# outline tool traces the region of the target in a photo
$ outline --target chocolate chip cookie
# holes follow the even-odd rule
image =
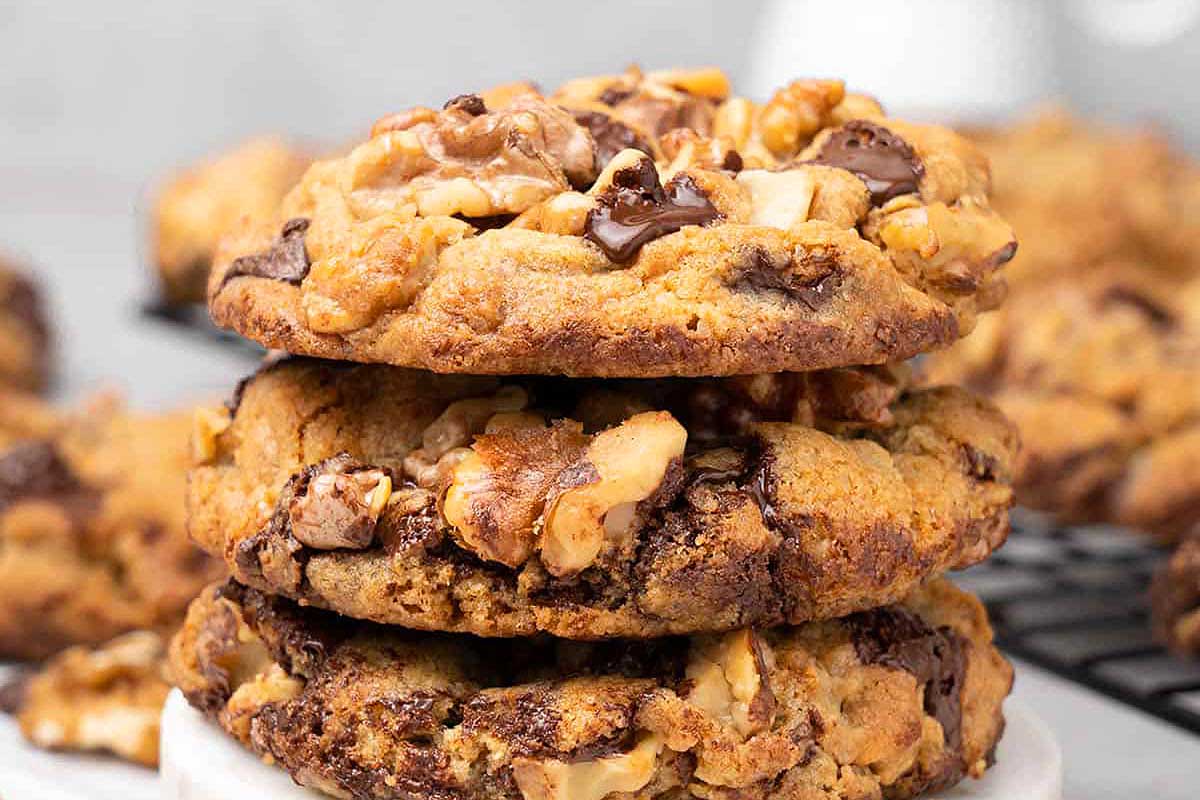
[[[52,750],[105,752],[151,767],[157,766],[161,710],[170,689],[163,674],[166,647],[162,635],[149,631],[134,631],[97,647],[77,646],[64,650],[14,688],[16,696],[13,711],[23,734],[34,745]]]
[[[512,637],[543,631],[568,638],[643,637],[830,618],[896,601],[932,574],[978,562],[1005,540],[1012,494],[1009,481],[1018,443],[1011,427],[995,409],[956,388],[906,392],[901,372],[881,367],[710,380],[591,380],[441,375],[393,367],[295,358],[269,366],[241,386],[228,407],[200,412],[194,438],[198,459],[189,480],[189,532],[246,584],[355,617],[423,629]]]
[[[969,142],[948,130],[893,120],[870,98],[846,93],[840,81],[794,81],[762,105],[731,95],[727,79],[717,70],[639,72],[574,81],[545,96],[525,84],[454,97],[442,109],[415,108],[378,120],[369,138],[344,156],[316,164],[284,200],[281,211],[223,243],[209,282],[213,320],[269,347],[307,355],[474,374],[558,374],[601,377],[715,376],[884,363],[946,344],[970,330],[978,311],[997,305],[1005,290],[997,270],[1016,250],[1010,229],[988,206],[988,163]]]
[[[1190,536],[1181,542],[1171,556],[1155,575],[1151,588],[1152,607],[1155,631],[1159,639],[1175,652],[1182,655],[1200,656],[1200,527],[1196,527]]]
[[[299,180],[310,160],[308,156],[277,138],[263,137],[247,141],[237,147],[176,174],[165,184],[155,202],[152,224],[153,256],[158,272],[160,293],[167,306],[203,302],[211,263],[220,237],[246,216],[260,218],[274,215],[287,191]]]
[[[287,770],[297,782],[342,798],[480,797],[522,800],[599,800],[610,795],[649,798],[908,798],[943,789],[987,769],[1004,724],[1000,705],[1011,687],[1012,670],[993,646],[990,626],[978,601],[943,581],[933,581],[903,602],[836,620],[763,630],[742,629],[719,635],[593,644],[547,640],[492,640],[419,633],[343,619],[230,583],[208,589],[194,603],[169,655],[173,678],[190,702],[248,747]]]
[[[49,324],[40,289],[34,279],[22,268],[0,256],[0,385],[24,391],[36,392],[46,388],[52,373],[52,344]]]
[[[1127,262],[1108,262],[1083,275],[1049,279],[982,321],[973,335],[959,345],[932,358],[927,369],[931,382],[957,382],[989,394],[1022,431],[1023,450],[1017,471],[1018,500],[1073,522],[1119,522],[1151,532],[1165,539],[1176,539],[1200,521],[1200,278],[1169,277]]]
[[[183,516],[190,414],[147,416],[130,414],[110,400],[100,400],[72,415],[57,415],[43,407],[14,426],[8,425],[9,407],[0,416],[0,468],[0,658],[41,658],[72,644],[96,644],[134,628],[164,628],[178,624],[187,603],[204,584],[221,573],[218,565],[187,541]]]

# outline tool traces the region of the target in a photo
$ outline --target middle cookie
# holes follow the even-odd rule
[[[191,534],[201,546],[224,558],[239,581],[350,616],[414,628],[519,637],[541,631],[568,638],[641,637],[770,625],[836,617],[897,601],[930,575],[978,562],[1005,539],[1017,440],[1013,429],[993,407],[956,388],[906,391],[902,374],[882,367],[726,379],[619,381],[443,376],[401,368],[291,359],[267,367],[240,386],[228,408],[199,412],[189,502]]]

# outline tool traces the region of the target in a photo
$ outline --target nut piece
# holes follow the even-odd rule
[[[217,449],[216,445],[218,437],[228,429],[232,422],[232,415],[227,408],[197,407],[193,415],[193,427],[191,440],[193,461],[197,465],[210,464],[216,456]]]
[[[465,449],[476,435],[484,431],[489,420],[501,413],[522,411],[528,406],[528,395],[522,387],[504,386],[490,397],[465,399],[451,403],[423,433],[422,447],[412,451],[403,460],[404,473],[421,487],[432,488],[468,453]]]
[[[326,550],[342,548],[363,549],[372,544],[377,521],[391,493],[392,481],[384,471],[379,469],[365,469],[347,473],[331,472],[316,475],[310,479],[304,493],[293,498],[288,509],[292,535],[304,545],[317,549]]]
[[[595,481],[564,491],[555,498],[547,510],[541,544],[542,560],[550,574],[560,577],[577,574],[596,560],[607,537],[622,538],[628,534],[635,517],[636,504],[650,496],[661,484],[671,464],[682,457],[688,433],[669,413],[660,411],[637,414],[618,426],[598,434],[589,446],[582,461],[592,467],[598,477]]]
[[[746,628],[728,633],[721,637],[704,639],[695,645],[685,675],[693,684],[686,699],[722,724],[733,726],[743,738],[770,728],[775,716],[775,699],[767,677],[774,654],[753,629]]]
[[[764,145],[778,158],[790,158],[799,152],[818,131],[828,123],[832,111],[844,98],[844,83],[834,80],[798,80],[777,91],[762,110],[758,121]]]
[[[750,224],[766,226],[787,230],[807,220],[815,190],[815,182],[810,171],[802,167],[778,172],[763,170],[747,170],[740,172],[735,180],[749,192],[751,203]]]
[[[600,800],[613,794],[635,792],[647,785],[654,775],[658,757],[664,746],[663,738],[655,733],[642,736],[632,750],[627,753],[585,761],[567,762],[555,759],[540,761],[527,758],[514,758],[513,763],[513,776],[525,800]]]

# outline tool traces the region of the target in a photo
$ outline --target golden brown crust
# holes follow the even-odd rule
[[[1014,252],[1010,230],[987,206],[987,163],[966,141],[945,130],[887,119],[872,101],[845,95],[839,82],[797,81],[762,108],[727,95],[727,84],[717,72],[612,76],[573,83],[546,99],[526,87],[498,93],[491,106],[476,94],[456,98],[440,111],[415,108],[377,122],[370,139],[343,157],[315,164],[285,201],[280,214],[261,218],[224,243],[209,282],[210,311],[216,322],[270,347],[308,355],[461,373],[647,377],[805,370],[899,360],[954,340],[1004,294],[996,271]]]
[[[231,584],[209,588],[193,604],[185,627],[171,645],[172,676],[190,701],[248,747],[285,768],[299,782],[337,796],[380,799],[401,793],[424,797],[600,800],[609,795],[644,799],[668,797],[829,800],[872,797],[908,798],[945,788],[987,769],[1003,726],[1001,703],[1011,686],[1011,669],[991,644],[991,629],[977,600],[937,580],[901,604],[799,628],[745,629],[717,636],[596,644],[479,639],[409,632],[346,620]]]
[[[219,567],[187,541],[183,516],[189,415],[136,416],[122,410],[113,401],[102,399],[66,418],[42,408],[4,439],[0,459],[0,655],[9,658],[41,658],[72,644],[96,644],[136,627],[166,629],[178,623],[184,607],[198,588],[221,572]]]
[[[639,637],[834,617],[897,600],[930,575],[980,561],[1005,538],[1016,440],[1010,426],[994,409],[955,389],[906,393],[897,374],[879,368],[703,381],[589,381],[442,376],[387,367],[292,359],[262,371],[239,390],[232,413],[215,410],[196,433],[201,459],[190,475],[189,532],[207,551],[224,558],[240,581],[352,616],[418,628],[510,637],[544,631],[570,638]]]
[[[152,224],[152,247],[162,298],[168,306],[204,302],[208,276],[219,239],[244,216],[259,217],[274,215],[286,193],[302,175],[311,158],[276,137],[260,137],[241,143],[236,147],[173,175],[162,188],[155,202]]]

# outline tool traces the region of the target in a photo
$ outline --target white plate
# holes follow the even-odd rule
[[[253,797],[274,800],[312,800],[325,796],[295,785],[281,769],[264,764],[189,706],[178,691],[173,691],[168,699],[163,720],[162,762],[163,800],[226,800],[237,797]],[[1005,707],[1008,728],[997,753],[997,765],[980,781],[967,780],[951,790],[927,800],[1061,800],[1062,782],[1062,762],[1058,747],[1045,725],[1026,707],[1009,699]]]

